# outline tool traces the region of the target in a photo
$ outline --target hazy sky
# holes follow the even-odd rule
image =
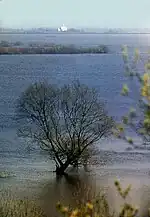
[[[57,27],[63,24],[63,23],[69,27],[113,27],[123,27],[121,28],[130,27],[150,27],[150,0],[0,0],[0,19],[4,26],[15,27],[35,27],[42,26],[53,27]]]

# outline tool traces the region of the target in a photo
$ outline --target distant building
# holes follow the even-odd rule
[[[67,32],[68,30],[68,29],[64,24],[56,30],[60,31],[58,32]]]

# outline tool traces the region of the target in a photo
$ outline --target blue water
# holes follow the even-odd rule
[[[25,150],[26,144],[16,136],[16,131],[18,127],[17,123],[13,120],[16,100],[29,84],[39,81],[48,80],[49,82],[61,85],[68,83],[75,79],[79,79],[83,83],[96,88],[100,94],[101,99],[106,102],[106,107],[110,115],[112,115],[117,121],[126,112],[127,112],[130,105],[136,106],[137,88],[136,84],[132,86],[131,98],[123,98],[120,93],[123,83],[127,82],[127,79],[124,75],[124,68],[121,53],[121,47],[124,43],[129,46],[130,51],[135,48],[138,47],[142,53],[142,57],[144,58],[144,52],[148,51],[150,44],[150,35],[60,35],[56,35],[0,35],[0,40],[17,41],[23,41],[25,44],[32,41],[37,42],[45,42],[82,45],[87,46],[92,46],[102,44],[108,45],[111,52],[110,54],[94,55],[22,55],[0,56],[0,136],[0,167],[5,168],[20,167],[20,171],[22,167],[21,165],[25,165],[26,169],[28,168],[27,160],[31,165],[37,165],[37,160],[39,163],[39,157],[32,155],[26,154]],[[123,154],[112,153],[112,157],[108,163],[116,162],[119,165],[121,161],[124,165],[125,161],[127,166],[133,162],[141,161],[148,168],[149,166],[148,159],[150,159],[143,154],[139,155],[135,153],[134,158],[132,154],[121,153]],[[127,147],[128,146],[121,141],[105,142],[102,145],[102,149],[111,151],[124,152]],[[43,158],[40,163],[45,165]],[[20,155],[25,157],[20,159]],[[133,83],[128,82],[130,86]],[[142,155],[142,158],[138,157]]]

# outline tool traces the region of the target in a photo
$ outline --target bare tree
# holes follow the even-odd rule
[[[55,161],[57,174],[64,174],[66,169],[71,165],[76,166],[82,162],[84,158],[87,161],[89,155],[88,150],[97,141],[101,138],[110,134],[113,123],[112,119],[108,117],[107,113],[105,112],[104,105],[100,102],[99,97],[95,90],[89,88],[85,85],[83,85],[78,82],[74,82],[70,85],[66,85],[60,88],[56,86],[45,83],[36,83],[28,88],[19,98],[17,106],[17,116],[20,121],[21,129],[20,127],[21,136],[28,137],[39,144],[41,148],[49,152],[51,158]]]

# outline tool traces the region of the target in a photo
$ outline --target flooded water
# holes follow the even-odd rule
[[[40,153],[40,150],[28,151],[28,145],[24,140],[17,137],[16,132],[19,126],[13,119],[14,115],[15,103],[20,94],[28,85],[37,81],[47,80],[49,82],[61,85],[68,83],[74,79],[78,79],[83,83],[96,88],[100,93],[102,100],[106,101],[106,106],[110,115],[112,115],[118,120],[127,110],[131,106],[135,106],[137,95],[136,89],[137,85],[133,86],[133,91],[130,99],[126,99],[119,95],[123,83],[127,81],[123,73],[123,62],[120,53],[120,48],[122,44],[127,44],[130,49],[139,47],[142,52],[147,51],[150,44],[150,35],[102,35],[67,35],[66,37],[63,35],[30,36],[18,35],[0,35],[0,40],[23,41],[26,43],[33,41],[39,42],[43,40],[54,43],[64,43],[83,45],[87,46],[92,45],[104,44],[108,45],[112,52],[106,55],[24,55],[0,56],[0,121],[0,171],[8,171],[16,176],[8,178],[0,179],[0,190],[10,190],[14,195],[33,197],[37,198],[46,211],[51,214],[55,212],[55,203],[59,200],[63,200],[65,204],[75,205],[78,200],[83,198],[85,201],[102,188],[107,194],[109,202],[114,208],[118,208],[121,201],[114,188],[114,179],[119,178],[124,186],[131,183],[133,187],[131,194],[134,203],[141,206],[143,210],[147,208],[149,202],[150,154],[149,150],[137,150],[127,151],[127,144],[119,140],[107,140],[97,143],[102,153],[98,156],[99,165],[91,166],[88,173],[81,170],[79,174],[72,170],[71,176],[66,179],[57,180],[53,172],[54,168],[53,162],[49,160],[48,156]],[[139,138],[134,138],[137,144],[140,143]]]

